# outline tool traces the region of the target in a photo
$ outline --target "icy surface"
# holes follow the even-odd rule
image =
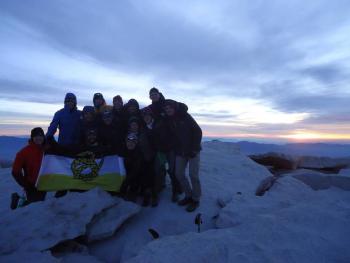
[[[99,222],[104,226],[97,228],[103,233],[113,234],[117,230],[113,236],[106,239],[86,244],[88,250],[83,253],[71,252],[60,258],[64,262],[231,262],[350,262],[350,227],[350,191],[345,191],[349,177],[332,174],[325,174],[308,170],[296,170],[278,179],[263,196],[256,196],[255,192],[260,183],[272,175],[267,169],[241,154],[236,146],[228,143],[207,142],[202,145],[200,176],[203,193],[199,209],[193,213],[188,213],[181,207],[171,202],[171,190],[168,184],[160,196],[159,206],[155,208],[134,207],[141,210],[120,225],[118,220],[124,213],[118,214],[117,208],[121,199],[109,197],[103,198],[105,203],[97,214],[105,213],[104,219],[92,215],[85,225],[93,218],[95,223]],[[23,208],[21,212],[9,211],[9,194],[18,188],[10,176],[9,169],[2,169],[0,173],[0,210],[2,214],[1,222],[6,218],[12,218],[6,225],[0,224],[1,249],[4,243],[11,243],[10,232],[16,229],[18,217],[8,215],[27,212],[31,219],[24,231],[30,236],[31,242],[24,240],[20,250],[16,250],[16,254],[26,258],[35,254],[39,259],[47,257],[47,262],[56,262],[54,257],[34,251],[31,247],[42,248],[42,241],[38,240],[42,233],[41,229],[35,232],[30,224],[54,227],[56,221],[48,216],[49,212],[37,213],[36,204]],[[336,178],[337,183],[316,191],[312,188],[327,177]],[[307,184],[294,176],[316,176],[315,184]],[[197,233],[197,226],[193,223],[197,213],[202,213],[201,233]],[[86,198],[86,205],[93,204],[98,207],[101,205],[94,195]],[[160,234],[160,239],[154,240],[148,231],[151,227]],[[133,210],[125,201],[122,205]],[[109,228],[109,222],[114,222],[113,227]],[[0,257],[0,262],[12,262],[5,260]],[[65,202],[66,206],[71,207],[70,202]],[[14,255],[4,255],[7,259]],[[50,199],[44,202],[50,203]]]

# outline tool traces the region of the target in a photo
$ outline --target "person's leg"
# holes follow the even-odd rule
[[[185,197],[184,199],[179,201],[178,204],[181,205],[185,205],[189,203],[192,199],[192,192],[190,184],[188,180],[185,175],[185,172],[188,161],[188,159],[180,156],[176,156],[176,177],[185,193]]]
[[[189,162],[189,176],[191,181],[192,187],[192,199],[199,202],[200,201],[201,193],[201,186],[199,178],[199,174],[200,158],[200,153],[198,153],[195,157],[190,159]]]
[[[172,151],[167,153],[168,171],[167,171],[171,180],[172,190],[172,201],[175,202],[176,202],[178,198],[178,194],[182,194],[182,190],[179,182],[177,178],[176,177],[176,157],[174,152]]]
[[[26,196],[28,203],[36,202],[45,200],[46,192],[40,191],[36,190],[38,189],[33,188],[33,189],[26,190]]]

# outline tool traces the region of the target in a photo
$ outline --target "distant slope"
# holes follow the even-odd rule
[[[4,161],[4,160],[8,161],[12,161],[15,157],[16,153],[28,143],[28,138],[22,138],[6,136],[0,136],[0,162]]]
[[[297,143],[280,145],[272,144],[265,144],[245,141],[241,141],[234,144],[240,145],[241,152],[248,155],[253,154],[260,154],[270,152],[276,152],[283,153],[291,155],[318,156],[337,157],[350,157],[350,144],[338,144],[316,143]]]

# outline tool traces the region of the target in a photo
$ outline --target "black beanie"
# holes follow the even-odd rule
[[[45,137],[45,135],[43,129],[40,127],[36,127],[32,129],[31,131],[31,135],[30,136],[32,140],[33,138],[34,137],[40,135],[44,137]]]
[[[159,93],[159,90],[156,88],[154,87],[150,89],[149,94],[154,93]]]

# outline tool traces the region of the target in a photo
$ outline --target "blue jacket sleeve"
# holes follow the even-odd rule
[[[47,132],[46,137],[50,137],[54,136],[55,132],[56,133],[59,123],[60,116],[60,112],[58,112],[60,111],[56,112],[51,122]]]

